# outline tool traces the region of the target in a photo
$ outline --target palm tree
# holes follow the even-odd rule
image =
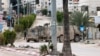
[[[70,41],[69,26],[69,19],[68,6],[68,0],[63,0],[63,5],[64,17],[64,37],[63,50],[63,55],[61,56],[72,56],[71,48]]]
[[[89,22],[89,15],[88,17],[87,13],[82,12],[78,11],[74,11],[71,15],[71,22],[72,24],[77,26],[78,28],[82,25],[86,27],[88,26]]]
[[[87,13],[78,11],[74,11],[71,15],[71,23],[76,26],[78,27],[79,31],[81,30],[79,29],[81,25],[85,27],[84,31],[85,29],[86,31],[86,27],[89,26],[89,15],[88,17]],[[84,39],[87,33],[83,33],[83,40],[86,40]],[[87,32],[88,32],[88,31],[87,30]],[[85,34],[85,35],[84,36],[84,34]],[[88,36],[87,37],[88,39]]]
[[[57,19],[58,25],[62,25],[63,21],[63,12],[57,11]]]

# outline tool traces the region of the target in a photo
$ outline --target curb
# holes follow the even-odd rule
[[[39,50],[38,52],[36,49],[33,51],[27,51],[23,50],[25,51],[21,50],[17,50],[12,48],[4,47],[0,47],[1,49],[14,52],[25,54],[30,55],[36,56],[40,56]]]

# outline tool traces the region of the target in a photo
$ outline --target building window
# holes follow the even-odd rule
[[[82,6],[81,9],[83,11],[88,11],[88,6]]]
[[[73,0],[74,3],[75,1],[75,3],[80,1],[78,0]]]
[[[71,5],[73,3],[68,3]]]
[[[47,4],[47,2],[44,3]]]
[[[51,3],[48,4],[51,5]]]
[[[44,7],[47,8],[47,6]]]
[[[97,11],[100,11],[100,7],[97,7]]]
[[[40,6],[39,4],[38,6]]]
[[[74,6],[74,9],[76,9],[76,6]]]

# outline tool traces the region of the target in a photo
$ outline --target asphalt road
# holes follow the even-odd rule
[[[80,43],[76,44],[78,43],[73,43],[72,46],[72,52],[76,54],[78,56],[100,56],[100,46],[98,46],[94,44],[88,44],[90,45],[86,44],[78,44]]]
[[[100,46],[98,46],[94,44],[87,44],[75,43],[71,43],[72,51],[72,53],[76,55],[77,56],[100,56]],[[18,46],[25,45],[23,46],[29,45],[33,47],[38,48],[42,45],[46,44],[47,46],[47,43],[41,43],[43,42],[39,43],[34,43],[30,42],[32,43],[22,42],[19,44],[19,42],[17,43],[16,41],[15,45]],[[57,48],[58,51],[62,52],[62,48],[63,44],[62,43],[58,43]]]

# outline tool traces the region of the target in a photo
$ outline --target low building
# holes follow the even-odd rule
[[[52,9],[51,0],[40,0],[39,7],[41,7],[41,9],[48,9],[48,11],[51,11]],[[68,0],[69,2],[68,3],[69,11],[71,12],[77,10],[78,10],[78,6],[79,2],[78,4],[79,0]],[[63,11],[63,0],[56,0],[56,7],[57,11]]]

